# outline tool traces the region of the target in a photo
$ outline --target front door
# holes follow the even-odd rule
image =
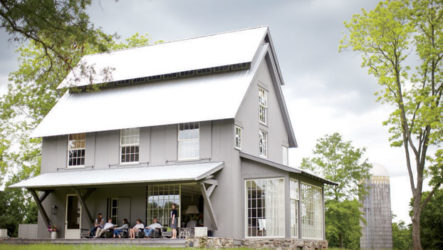
[[[77,195],[71,195],[71,194],[66,196],[66,207],[65,234],[65,238],[68,239],[80,239],[81,233],[81,216],[82,208],[79,199]]]

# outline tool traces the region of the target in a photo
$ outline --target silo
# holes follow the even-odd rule
[[[370,172],[371,176],[366,182],[366,187],[368,187],[368,192],[363,202],[363,207],[362,207],[367,224],[365,225],[361,222],[362,230],[362,236],[360,240],[360,245],[361,249],[392,249],[392,219],[391,210],[390,187],[390,181],[388,172],[385,167],[379,164],[373,164],[373,167]]]

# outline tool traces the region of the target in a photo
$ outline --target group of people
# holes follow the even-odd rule
[[[105,224],[104,220],[103,215],[99,212],[93,226],[90,231],[90,236],[95,238],[99,238],[106,232],[113,232],[113,238],[121,238],[123,232],[128,231],[128,237],[132,239],[136,238],[137,234],[143,230],[145,237],[152,237],[155,230],[160,229],[161,231],[162,225],[158,222],[157,218],[153,218],[152,224],[146,227],[145,226],[140,219],[136,219],[136,224],[131,228],[129,227],[129,223],[127,219],[123,219],[121,227],[112,223],[112,219],[110,217]],[[177,239],[177,223],[178,213],[174,204],[173,203],[171,210],[170,218],[171,220],[172,235],[171,239]]]

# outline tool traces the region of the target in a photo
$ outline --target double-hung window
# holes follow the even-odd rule
[[[199,159],[200,140],[199,135],[199,123],[186,123],[178,125],[178,160],[190,160]]]
[[[268,112],[268,95],[266,90],[262,88],[259,87],[259,122],[266,125],[268,120],[268,116],[267,118]]]
[[[68,167],[84,166],[85,162],[85,153],[86,141],[86,137],[85,133],[80,133],[82,134],[72,134],[68,136]]]
[[[264,130],[259,130],[259,155],[266,158],[267,156],[267,136],[268,136],[267,132],[263,131]]]
[[[238,126],[236,126],[234,127],[235,131],[235,148],[240,149],[241,149],[242,141],[242,128]]]
[[[121,162],[122,163],[137,163],[139,160],[139,150],[140,132],[139,128],[132,128],[130,129],[125,129],[121,130],[120,146],[121,158],[120,156]]]

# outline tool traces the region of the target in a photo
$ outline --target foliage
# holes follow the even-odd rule
[[[358,199],[366,193],[363,180],[368,179],[371,166],[366,159],[361,159],[364,157],[365,149],[355,148],[350,141],[344,141],[342,137],[338,132],[331,135],[327,135],[317,140],[317,143],[313,151],[313,157],[302,159],[301,168],[310,170],[325,177],[325,178],[336,182],[336,186],[330,185],[325,187],[325,206],[326,236],[330,246],[337,247],[355,249],[359,248],[361,232],[360,220],[365,221],[359,208],[361,205]]]
[[[8,92],[0,98],[0,164],[2,176],[15,176],[8,183],[14,183],[32,176],[39,174],[41,161],[41,138],[30,138],[30,132],[42,119],[46,115],[63,93],[63,90],[57,90],[58,85],[69,72],[62,64],[51,65],[51,58],[46,56],[45,48],[38,44],[31,42],[26,46],[19,47],[19,58],[20,64],[18,70],[10,74],[10,81],[13,81],[8,86]],[[17,204],[21,203],[21,206],[14,206],[3,214],[5,223],[10,227],[11,232],[16,232],[16,226],[26,220],[31,221],[36,215],[35,203],[31,201],[31,197],[26,191],[6,189],[2,194],[6,203]],[[148,45],[149,41],[147,35],[141,35],[137,33],[122,42],[113,40],[103,41],[107,50],[120,49]],[[93,44],[86,44],[83,52],[72,56],[77,62],[83,55],[103,51],[102,46],[98,47]],[[18,210],[14,213],[13,208]]]
[[[424,249],[443,249],[443,209],[442,211],[443,203],[443,189],[438,189],[435,193],[433,197],[429,201],[429,202],[422,212],[421,217],[421,243]],[[411,204],[413,204],[413,199],[411,199]],[[430,192],[425,192],[426,195]],[[426,199],[423,196],[422,199]],[[411,214],[413,211],[410,211]]]
[[[314,156],[311,158],[302,158],[301,168],[310,170],[325,177],[325,178],[338,183],[338,186],[327,186],[325,189],[325,197],[329,199],[341,200],[346,199],[353,199],[357,198],[364,193],[364,184],[360,181],[369,178],[369,170],[371,167],[367,159],[362,159],[365,152],[365,148],[355,148],[350,141],[344,141],[342,137],[339,133],[331,134],[317,140],[317,143],[313,152]]]
[[[334,200],[330,200],[325,203],[326,209],[325,215],[326,231],[326,237],[328,241],[329,246],[335,247],[344,246],[350,249],[358,249],[360,244],[361,231],[360,222],[361,213],[360,210],[360,204],[358,200],[345,200],[341,202]]]
[[[393,248],[393,249],[400,250],[405,250],[412,249],[412,238],[411,225],[408,226],[407,227],[403,221],[398,222],[400,223],[393,222],[392,225]]]
[[[386,0],[379,3],[375,9],[368,12],[363,9],[361,14],[355,14],[349,22],[344,22],[348,32],[341,41],[340,50],[349,47],[362,54],[362,67],[368,68],[368,73],[376,77],[382,90],[377,93],[378,101],[396,107],[384,124],[389,127],[391,146],[404,148],[411,189],[415,200],[412,219],[413,225],[413,243],[415,249],[421,249],[420,242],[420,215],[423,208],[442,183],[441,172],[441,146],[443,135],[443,107],[441,103],[443,88],[442,74],[443,42],[443,2],[439,0]],[[429,193],[426,199],[421,199],[424,178],[426,174],[440,174],[432,178],[433,191]],[[430,168],[425,167],[433,162],[440,162],[440,165],[434,165]],[[433,150],[438,152],[431,157]]]
[[[32,198],[25,194],[25,191],[20,189],[7,189],[0,192],[0,228],[6,228],[8,231],[8,235],[11,236],[16,237],[18,232],[18,223],[37,223],[37,209],[36,205],[32,200]],[[12,184],[17,181],[18,177],[14,176],[6,185]]]
[[[49,62],[49,72],[54,67],[63,67],[69,70],[76,64],[76,54],[82,54],[87,46],[92,46],[102,51],[109,49],[103,39],[103,32],[97,32],[97,29],[92,25],[86,12],[86,8],[91,4],[91,0],[80,0],[76,1],[66,0],[50,0],[28,1],[0,0],[0,27],[4,28],[9,34],[12,40],[21,42],[23,41],[32,42],[42,49],[43,55]]]

